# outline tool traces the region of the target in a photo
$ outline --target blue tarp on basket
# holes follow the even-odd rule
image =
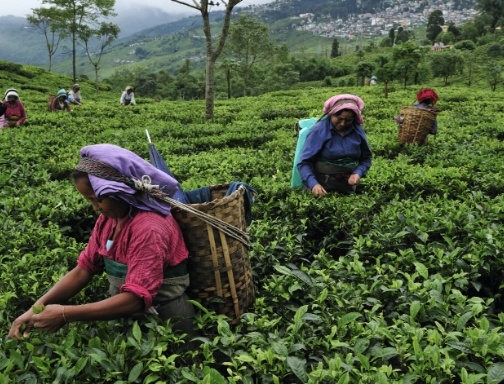
[[[164,160],[160,154],[155,146],[149,141],[149,157],[150,163],[160,170],[166,173],[172,177],[175,178]],[[177,191],[172,197],[176,200],[182,203],[187,204],[188,202],[185,195],[182,190],[179,184],[179,188]]]
[[[295,154],[293,162],[292,172],[291,179],[291,188],[302,188],[303,184],[299,172],[297,168],[297,163],[299,162],[304,146],[306,138],[314,124],[325,117],[321,118],[310,118],[299,120],[298,124],[300,129],[296,145]]]

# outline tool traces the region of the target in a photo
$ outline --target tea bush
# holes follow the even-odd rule
[[[0,350],[0,382],[19,383],[315,383],[437,383],[446,382],[487,383],[504,381],[504,351],[502,282],[504,233],[500,228],[504,219],[502,91],[459,88],[440,88],[439,134],[422,147],[398,144],[395,118],[401,106],[413,103],[416,88],[395,88],[385,100],[379,87],[312,88],[216,102],[214,121],[204,121],[204,101],[155,101],[139,97],[138,106],[120,108],[117,95],[101,89],[97,94],[90,82],[81,82],[84,104],[70,113],[47,113],[43,89],[57,89],[71,83],[69,78],[17,66],[12,76],[7,72],[11,66],[1,63],[0,76],[19,90],[29,116],[25,126],[0,130],[0,214],[2,229],[0,233],[0,322],[3,332]],[[230,326],[224,317],[200,307],[196,322],[202,333],[196,346],[182,351],[177,347],[189,341],[172,333],[170,324],[154,318],[138,323],[131,319],[70,324],[54,334],[35,331],[25,340],[7,340],[9,324],[74,265],[89,236],[95,216],[68,180],[82,146],[97,143],[111,143],[125,147],[148,159],[147,129],[155,145],[186,190],[233,181],[249,182],[257,191],[249,233],[251,238],[250,252],[257,300],[236,326]],[[294,127],[299,118],[320,117],[323,102],[334,93],[356,93],[365,100],[364,125],[374,155],[373,166],[354,195],[313,198],[309,192],[289,188],[296,138]],[[107,295],[107,280],[102,275],[71,301],[71,305],[102,299]]]

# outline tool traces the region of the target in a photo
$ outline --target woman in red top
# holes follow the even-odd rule
[[[11,89],[6,92],[5,97],[2,103],[4,106],[5,110],[4,112],[5,120],[2,127],[17,127],[21,126],[26,119],[26,114],[24,106],[19,99],[19,95],[16,91]]]
[[[128,150],[109,144],[98,144],[82,148],[80,152],[81,158],[72,176],[76,187],[83,197],[91,203],[94,210],[100,213],[88,243],[78,258],[78,265],[34,303],[34,308],[44,304],[44,310],[36,315],[32,308],[17,318],[13,323],[8,336],[20,338],[23,324],[27,326],[25,332],[37,328],[52,332],[57,330],[69,322],[80,321],[115,319],[145,312],[159,315],[163,319],[174,318],[181,319],[174,328],[193,335],[191,317],[195,312],[185,293],[190,281],[186,265],[188,253],[180,228],[170,212],[170,205],[162,200],[155,199],[143,192],[153,188],[172,196],[179,190],[178,182],[172,177],[159,170],[143,159]],[[80,305],[65,305],[66,301],[83,289],[95,274],[107,273],[110,297],[103,300]],[[114,181],[109,175],[115,173],[125,178],[126,182]]]

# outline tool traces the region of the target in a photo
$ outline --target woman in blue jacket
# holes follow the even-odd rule
[[[363,121],[362,114],[364,103],[360,97],[348,94],[332,96],[324,104],[323,112],[325,116],[313,126],[307,136],[306,141],[297,166],[304,185],[311,190],[314,196],[322,196],[332,191],[348,194],[354,192],[362,177],[364,177],[371,166],[372,160],[372,154],[362,125]]]

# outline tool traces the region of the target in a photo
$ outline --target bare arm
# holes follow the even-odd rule
[[[65,306],[65,316],[67,321],[106,320],[120,318],[142,310],[144,304],[143,300],[130,292],[124,292],[100,301],[86,304],[70,306]],[[35,303],[34,305],[62,303],[72,297],[88,284],[93,275],[78,266],[63,277],[60,281]],[[41,318],[47,308],[37,317]]]
[[[123,292],[108,298],[101,301],[80,305],[65,307],[65,317],[68,322],[77,321],[105,320],[116,319],[123,317],[142,311],[144,306],[144,300],[131,292]]]
[[[93,275],[79,266],[77,266],[57,282],[54,286],[35,302],[35,306],[42,304],[46,305],[51,304],[57,304],[65,302],[76,294],[86,286],[91,280]]]
[[[93,275],[78,266],[70,271],[47,292],[34,303],[35,308],[41,305],[48,305],[48,308],[53,307],[62,307],[58,305],[50,305],[64,302],[72,297],[88,284]],[[13,321],[7,337],[14,338],[20,338],[22,329],[25,324],[28,328],[31,328],[30,324],[35,314],[32,307]],[[28,336],[29,329],[24,332],[24,336]],[[65,323],[64,322],[54,330],[58,329]],[[62,319],[63,317],[60,313],[59,317]]]
[[[48,305],[41,313],[32,315],[28,324],[29,329],[34,328],[41,329],[50,332],[55,332],[67,323],[75,321],[108,320],[124,317],[143,310],[143,300],[130,292],[125,292],[113,296],[102,301],[79,305],[68,306],[56,305]]]
[[[28,327],[22,336],[27,336],[32,328],[42,329],[51,332],[57,331],[68,322],[76,321],[105,320],[120,318],[141,311],[144,304],[143,300],[130,292],[124,292],[104,300],[87,304],[70,306],[64,306],[56,303],[63,303],[77,293],[89,283],[93,275],[78,266],[65,275],[61,280],[39,299],[35,302],[34,306],[46,305],[44,310],[38,314],[33,313],[33,307],[17,318],[13,323],[8,335],[11,338],[20,338],[23,325]]]

